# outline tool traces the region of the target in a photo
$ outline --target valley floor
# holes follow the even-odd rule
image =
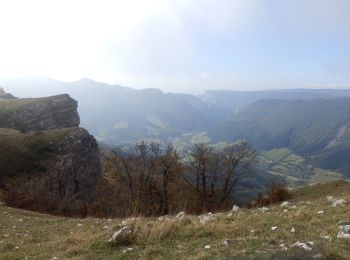
[[[311,186],[293,191],[293,197],[285,207],[278,205],[271,206],[267,210],[255,209],[242,209],[236,212],[227,212],[212,216],[212,219],[203,224],[197,216],[186,216],[182,219],[171,217],[167,219],[148,218],[106,219],[89,218],[83,219],[58,217],[11,208],[0,204],[0,259],[308,259],[312,258],[327,259],[350,259],[350,238],[337,238],[340,223],[350,223],[350,183],[345,181],[338,181],[330,183]],[[128,245],[119,246],[106,243],[112,234],[123,225],[131,225],[134,229],[134,236]],[[347,200],[347,204],[332,207],[332,202],[327,200],[326,196]],[[290,246],[298,241],[308,244],[310,251]]]

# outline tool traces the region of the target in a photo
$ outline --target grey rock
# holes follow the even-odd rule
[[[337,235],[337,238],[350,238],[350,225],[341,225],[337,228],[339,228],[339,231]]]
[[[55,143],[59,150],[60,156],[56,163],[55,169],[57,169],[59,174],[66,183],[66,187],[71,194],[78,195],[78,198],[85,199],[93,192],[97,184],[102,178],[102,170],[100,158],[100,152],[95,138],[84,129],[78,128],[64,138]]]
[[[13,94],[7,93],[5,92],[3,88],[0,87],[0,100],[7,99],[18,99],[12,95]]]
[[[97,183],[102,180],[100,156],[100,152],[96,140],[84,128],[70,128],[45,131],[40,134],[30,133],[24,134],[15,130],[5,129],[0,129],[0,150],[7,160],[0,162],[0,184],[4,183],[8,177],[15,177],[18,173],[35,174],[39,174],[44,177],[49,174],[50,180],[50,187],[47,187],[51,193],[67,197],[72,197],[83,200],[90,199],[92,195]],[[21,143],[17,142],[22,139]],[[6,139],[6,142],[1,141]]]
[[[112,235],[112,237],[107,241],[110,242],[122,242],[129,238],[130,236],[133,232],[133,230],[131,226],[126,226],[120,229]]]
[[[39,131],[73,127],[79,127],[80,119],[77,110],[78,103],[67,94],[54,96],[44,98],[24,99],[0,100],[0,128],[7,128],[16,129],[25,132],[34,132]]]

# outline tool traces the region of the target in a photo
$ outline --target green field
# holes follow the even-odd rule
[[[298,186],[312,183],[323,182],[327,182],[341,179],[345,179],[343,174],[327,170],[316,167],[309,163],[301,156],[295,154],[290,150],[286,148],[282,148],[280,149],[275,149],[268,151],[264,151],[260,153],[258,157],[259,167],[263,169],[270,174],[275,176],[279,176],[285,178],[289,186]]]

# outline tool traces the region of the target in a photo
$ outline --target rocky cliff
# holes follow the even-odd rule
[[[101,171],[100,152],[96,140],[85,129],[79,128],[79,116],[77,112],[77,102],[65,94],[46,98],[0,100],[0,185],[5,185],[8,180],[24,176],[26,180],[36,176],[41,176],[49,181],[44,188],[51,194],[61,198],[72,198],[85,201],[90,199],[96,185],[102,178]]]
[[[0,98],[0,128],[7,128],[16,129],[25,132],[31,132],[63,128],[72,127],[78,127],[80,122],[79,116],[77,112],[77,102],[68,95],[63,93],[63,95],[41,98],[20,99],[2,100]]]
[[[3,88],[0,87],[0,100],[7,99],[16,99],[16,97],[15,97],[11,94],[5,92]]]
[[[69,128],[67,129],[62,129],[45,131],[41,133],[22,133],[16,130],[8,129],[0,129],[0,182],[4,183],[8,177],[17,177],[23,175],[44,174],[51,177],[51,182],[50,192],[61,195],[64,189],[65,196],[71,197],[76,196],[81,199],[88,199],[96,184],[102,178],[101,173],[100,153],[96,141],[85,129],[79,128]]]

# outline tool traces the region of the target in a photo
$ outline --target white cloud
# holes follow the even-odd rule
[[[69,80],[88,77],[98,80],[129,85],[133,87],[160,87],[166,90],[178,90],[212,88],[245,88],[268,87],[274,84],[281,86],[285,75],[274,75],[264,55],[256,42],[257,48],[251,48],[252,55],[257,57],[243,62],[246,67],[243,72],[237,67],[229,68],[224,72],[210,63],[212,57],[208,53],[201,51],[201,47],[211,41],[224,42],[232,36],[239,38],[241,33],[251,29],[250,43],[265,37],[262,30],[266,27],[276,31],[274,35],[292,34],[303,42],[304,37],[313,37],[317,34],[332,37],[342,37],[350,40],[350,0],[306,0],[284,1],[252,0],[87,0],[0,0],[0,77],[31,75],[44,75],[58,79]],[[348,82],[348,70],[350,62],[347,55],[341,63],[336,59],[325,65],[338,81],[327,78],[331,82],[340,82],[339,77],[344,82]],[[318,78],[296,78],[301,82]],[[215,50],[211,55],[226,51],[226,49]],[[288,73],[286,85],[293,80]],[[256,68],[260,70],[253,72],[247,70]],[[240,59],[248,58],[246,53]],[[252,64],[256,59],[258,64]]]

